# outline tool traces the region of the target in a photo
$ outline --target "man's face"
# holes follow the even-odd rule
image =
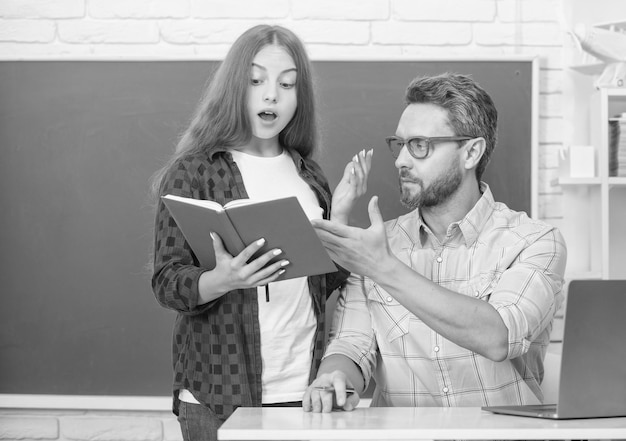
[[[402,149],[395,162],[395,166],[399,171],[402,204],[410,209],[437,206],[445,201],[457,191],[463,179],[463,169],[461,165],[459,143],[455,141],[432,143],[427,157],[418,160],[410,154],[406,146]],[[418,103],[407,106],[400,119],[396,133],[398,137],[406,139],[416,136],[432,137],[451,136],[456,135],[448,122],[447,111],[437,105]]]

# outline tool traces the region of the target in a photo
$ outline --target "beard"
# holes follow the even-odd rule
[[[437,206],[445,201],[455,193],[461,184],[463,176],[461,171],[456,164],[452,163],[449,168],[438,177],[426,188],[423,182],[420,178],[411,176],[407,169],[400,170],[400,178],[411,178],[413,182],[419,186],[419,190],[411,192],[410,188],[400,182],[401,196],[401,201],[402,205],[411,210],[421,208]]]

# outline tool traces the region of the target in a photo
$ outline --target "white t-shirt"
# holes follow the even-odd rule
[[[258,298],[262,364],[262,400],[263,404],[294,401],[300,401],[308,383],[311,365],[315,330],[317,325],[306,277],[272,283],[269,285],[270,301],[266,302],[265,287],[257,287]],[[296,196],[309,219],[322,218],[323,213],[315,194],[308,185],[298,174],[296,167],[289,154],[284,151],[276,157],[261,157],[231,150],[234,159],[241,172],[249,198],[253,200],[268,200],[292,196]],[[178,396],[182,401],[197,402],[188,391],[182,390]]]
[[[316,322],[306,277],[272,283],[269,285],[270,301],[266,302],[265,287],[258,287],[259,318],[261,337],[261,352],[263,364],[262,381],[262,403],[300,401],[308,383],[311,364]],[[242,174],[244,183],[250,199],[257,200],[266,200],[292,196],[296,196],[309,219],[322,218],[323,213],[315,194],[306,182],[299,176],[295,165],[289,154],[285,152],[275,157],[259,157],[233,150],[233,157]]]

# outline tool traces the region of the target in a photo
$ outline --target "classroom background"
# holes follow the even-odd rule
[[[290,28],[302,38],[313,60],[374,60],[397,59],[401,60],[475,58],[539,57],[539,115],[536,200],[538,217],[567,230],[569,200],[568,189],[558,183],[562,176],[561,151],[571,145],[589,143],[588,124],[581,123],[581,116],[589,113],[587,96],[593,76],[569,68],[582,57],[568,32],[578,23],[592,25],[626,18],[623,2],[618,0],[441,0],[266,0],[133,0],[3,0],[0,4],[0,60],[220,60],[233,42],[245,29],[259,23],[279,24]],[[130,440],[181,441],[179,425],[169,410],[111,410],[15,409],[0,407],[0,440],[33,439],[60,440]]]

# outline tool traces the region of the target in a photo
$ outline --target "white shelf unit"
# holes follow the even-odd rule
[[[626,112],[626,89],[616,89],[600,88],[592,95],[590,103],[590,144],[596,147],[597,159],[596,178],[582,178],[560,177],[555,183],[561,186],[563,192],[564,222],[562,229],[568,246],[568,267],[566,277],[571,280],[577,278],[594,278],[609,279],[626,278],[626,177],[609,177],[609,119],[616,115]],[[626,133],[622,133],[621,137],[626,137]]]

